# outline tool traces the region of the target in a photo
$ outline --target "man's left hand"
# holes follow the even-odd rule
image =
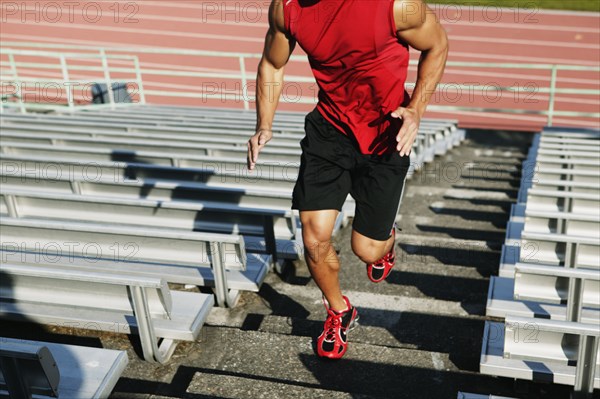
[[[421,119],[420,115],[415,108],[411,108],[399,107],[397,110],[392,112],[391,115],[394,118],[398,118],[403,120],[402,126],[396,138],[398,143],[397,148],[401,156],[410,154],[411,149],[417,135]]]

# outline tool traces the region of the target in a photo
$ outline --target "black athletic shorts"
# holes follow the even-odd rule
[[[356,211],[352,227],[359,233],[372,239],[382,241],[388,239],[399,208],[403,186],[410,163],[409,156],[400,156],[397,151],[384,155],[370,155],[362,154],[353,139],[338,130],[322,116],[318,110],[314,109],[305,118],[305,136],[301,141],[302,154],[299,176],[293,191],[292,208],[302,211],[335,209],[340,212],[349,192],[356,201]]]

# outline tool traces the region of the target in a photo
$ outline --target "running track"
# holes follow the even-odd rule
[[[80,2],[63,3],[41,1],[15,2],[2,0],[0,40],[5,41],[19,41],[75,45],[137,48],[154,47],[260,53],[267,24],[267,0],[208,1]],[[600,14],[519,9],[511,9],[431,5],[448,31],[451,43],[450,61],[535,63],[596,66],[600,64]],[[448,67],[443,82],[490,86],[486,94],[473,91],[451,90],[436,93],[434,103],[492,108],[509,108],[537,110],[547,109],[548,94],[536,92],[536,88],[549,86],[550,72],[542,70],[461,68]],[[188,78],[146,74],[144,78],[145,89],[198,91],[199,99],[184,99],[159,96],[149,97],[149,102],[160,103],[242,107],[242,102],[201,99],[202,91],[216,87],[223,92],[236,92],[240,86],[237,81],[224,79]],[[427,116],[460,119],[461,126],[536,130],[545,124],[545,117],[533,115],[482,114],[470,112],[452,112],[446,113],[430,111]],[[139,54],[142,67],[146,69],[222,72],[238,72],[238,60]],[[558,94],[556,100],[556,110],[598,112],[600,105],[599,97]],[[559,72],[559,87],[600,89],[600,76],[595,72]],[[599,127],[600,121],[594,119],[555,117],[554,125],[592,126]],[[307,62],[291,61],[285,74],[306,77],[311,76]],[[314,84],[288,84],[287,92],[291,99],[298,94],[311,95],[315,93]],[[517,95],[506,92],[496,92],[493,87],[511,85],[533,88],[534,93]],[[307,111],[313,107],[308,104],[284,104],[282,109]],[[59,76],[51,70],[23,70],[33,76]],[[247,64],[249,74],[256,74],[256,61]],[[408,82],[414,82],[417,69],[411,68]],[[86,79],[90,77],[73,73],[72,78]],[[418,59],[418,53],[413,50],[412,59]],[[294,54],[304,54],[298,46]],[[60,10],[55,4],[63,4]]]

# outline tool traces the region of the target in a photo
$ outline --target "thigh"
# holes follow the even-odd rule
[[[301,142],[302,151],[299,175],[293,191],[292,208],[302,211],[325,210],[329,209],[340,211],[350,191],[352,183],[349,171],[354,162],[353,153],[344,150],[348,140],[344,135],[329,124],[317,111],[313,111],[307,116],[305,125],[306,135]]]
[[[361,235],[374,240],[381,241],[388,239],[399,209],[403,189],[410,162],[409,156],[402,157],[395,151],[394,153],[370,158],[353,172],[351,193],[356,201],[356,211],[353,223],[353,229]]]

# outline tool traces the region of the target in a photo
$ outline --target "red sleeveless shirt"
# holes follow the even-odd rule
[[[409,99],[404,87],[407,74],[409,58],[408,46],[398,41],[393,12],[394,0],[283,0],[285,28],[308,55],[311,68],[319,88],[317,110],[340,131],[354,139],[363,154],[380,154],[392,152],[397,144],[395,138],[401,126],[401,120],[390,117],[390,113],[400,106],[406,106]]]

